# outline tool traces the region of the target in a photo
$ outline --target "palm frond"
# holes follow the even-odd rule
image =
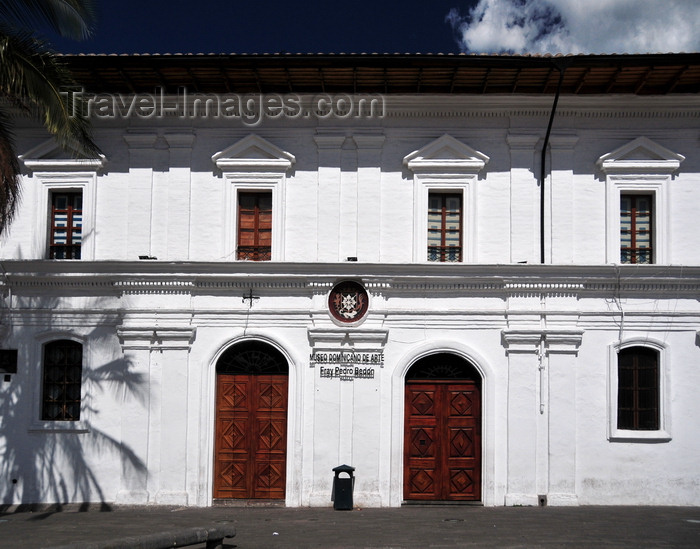
[[[66,149],[73,149],[79,153],[93,157],[99,154],[99,149],[91,138],[89,121],[82,115],[84,111],[81,96],[69,92],[77,90],[77,86],[70,72],[48,47],[45,43],[26,33],[13,33],[5,29],[0,29],[0,93],[34,112],[49,132],[54,135],[59,145]]]
[[[35,32],[37,28],[46,27],[64,37],[79,40],[89,37],[94,29],[97,17],[96,3],[91,0],[1,0],[0,5],[0,21],[13,27]]]
[[[0,111],[0,234],[3,234],[11,222],[13,218],[19,202],[21,192],[20,175],[20,168],[15,149],[12,135],[9,130],[8,117],[4,112]]]

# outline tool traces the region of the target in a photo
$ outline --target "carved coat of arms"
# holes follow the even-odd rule
[[[364,288],[358,283],[351,281],[345,281],[336,285],[331,292],[329,298],[329,308],[332,315],[338,320],[342,322],[355,322],[361,319],[367,311],[368,305],[368,295]]]

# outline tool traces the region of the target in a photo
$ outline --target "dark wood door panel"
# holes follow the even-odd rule
[[[436,479],[436,470],[428,464],[422,465],[418,463],[413,467],[408,468],[406,484],[411,495],[410,499],[431,501],[437,499],[439,488],[439,479]]]
[[[432,458],[436,457],[436,449],[437,451],[435,425],[422,425],[420,426],[411,426],[409,433],[409,444],[408,453],[411,458]]]
[[[419,381],[406,382],[405,401],[404,497],[408,500],[480,500],[481,445],[480,440],[481,410],[478,386],[472,381],[467,380],[459,382]]]
[[[289,377],[281,375],[218,374],[217,379],[217,406],[214,475],[214,498],[269,499],[281,499],[285,498],[286,470],[287,390]]]

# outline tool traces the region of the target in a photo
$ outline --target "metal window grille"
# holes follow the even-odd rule
[[[430,192],[428,200],[428,244],[427,257],[428,261],[441,262],[462,262],[462,195],[458,193],[434,193]]]
[[[640,195],[628,194],[621,195],[620,208],[620,219],[621,233],[620,237],[621,253],[621,264],[648,264],[653,263],[653,195]]]
[[[82,199],[82,192],[54,192],[51,197],[52,201],[49,255],[49,259],[81,259],[81,254],[83,214]]]
[[[632,347],[621,350],[618,355],[618,390],[617,413],[617,428],[631,430],[659,430],[659,379],[658,352],[652,349],[641,347]]]
[[[76,421],[80,420],[82,368],[82,344],[68,340],[60,340],[46,344],[44,348],[43,379],[42,410],[42,420],[51,421]]]

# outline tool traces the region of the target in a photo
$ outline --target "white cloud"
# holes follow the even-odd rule
[[[700,52],[700,34],[696,29],[700,16],[700,1],[696,0],[480,0],[465,16],[453,8],[446,18],[460,34],[462,50],[475,53],[642,53]]]

